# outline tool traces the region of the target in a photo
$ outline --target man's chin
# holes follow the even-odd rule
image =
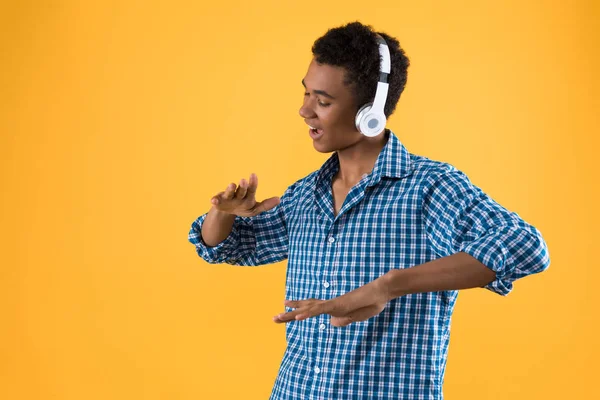
[[[318,141],[313,141],[313,146],[318,152],[326,154],[327,153],[331,153],[335,151],[335,149],[333,149],[326,145]]]

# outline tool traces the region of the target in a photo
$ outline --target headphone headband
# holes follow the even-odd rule
[[[388,46],[383,37],[376,33],[376,37],[378,45],[380,57],[380,62],[379,75],[375,97],[373,103],[369,103],[361,107],[356,116],[355,123],[358,130],[363,134],[370,137],[376,136],[382,132],[385,128],[386,120],[384,109],[389,88],[388,79],[391,69],[391,59]]]
[[[377,33],[377,37],[381,59],[380,60],[380,74],[377,86],[374,103],[371,112],[381,112],[383,115],[389,86],[388,81],[388,77],[390,73],[391,66],[389,49],[384,39]]]

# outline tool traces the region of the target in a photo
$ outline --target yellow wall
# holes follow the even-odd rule
[[[484,290],[462,291],[455,312],[444,391],[447,399],[588,399],[598,395],[598,232],[598,187],[599,81],[598,2],[446,1],[315,1],[227,2],[133,1],[92,2],[60,1],[4,2],[0,7],[0,241],[0,399],[267,399],[285,347],[284,325],[275,325],[270,318],[283,309],[285,263],[256,268],[207,265],[186,240],[191,222],[210,207],[210,196],[255,171],[260,178],[259,198],[280,195],[288,185],[316,169],[329,156],[315,152],[299,112],[303,91],[301,80],[310,62],[312,42],[329,28],[358,19],[398,38],[411,60],[407,87],[389,124],[411,152],[454,164],[495,199],[540,229],[549,244],[552,263],[548,272],[519,281],[506,299]]]

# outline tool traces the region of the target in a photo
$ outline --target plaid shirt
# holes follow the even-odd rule
[[[288,260],[285,298],[291,300],[334,298],[366,284],[393,269],[408,268],[460,252],[466,252],[497,273],[496,279],[485,288],[501,295],[508,295],[516,279],[545,270],[550,263],[547,246],[538,230],[498,204],[453,166],[409,153],[392,131],[386,130],[387,142],[377,159],[373,170],[350,190],[338,215],[334,217],[331,185],[333,176],[340,169],[337,153],[333,154],[321,168],[288,187],[277,207],[254,217],[236,217],[231,235],[215,247],[207,247],[201,237],[201,227],[206,213],[194,221],[188,236],[199,256],[209,263],[223,263],[242,266],[255,266]],[[378,316],[340,328],[331,326],[329,314],[286,324],[287,346],[270,399],[441,399],[449,339],[451,318],[458,291],[439,291],[406,295],[392,300]]]

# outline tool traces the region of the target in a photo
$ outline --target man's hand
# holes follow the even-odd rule
[[[244,179],[240,180],[239,188],[233,182],[228,186],[224,192],[220,192],[210,200],[216,210],[229,214],[246,217],[251,217],[273,208],[279,204],[281,200],[277,197],[273,197],[257,203],[255,196],[258,184],[258,177],[254,174],[250,175],[249,183]]]
[[[389,294],[381,279],[377,279],[369,283],[343,295],[329,300],[324,300],[310,299],[294,301],[288,300],[284,302],[285,305],[295,309],[295,310],[277,315],[272,319],[277,323],[284,323],[295,320],[302,320],[324,314],[332,315],[331,322],[332,326],[341,327],[346,326],[353,322],[362,321],[366,320],[381,313],[390,299]]]

